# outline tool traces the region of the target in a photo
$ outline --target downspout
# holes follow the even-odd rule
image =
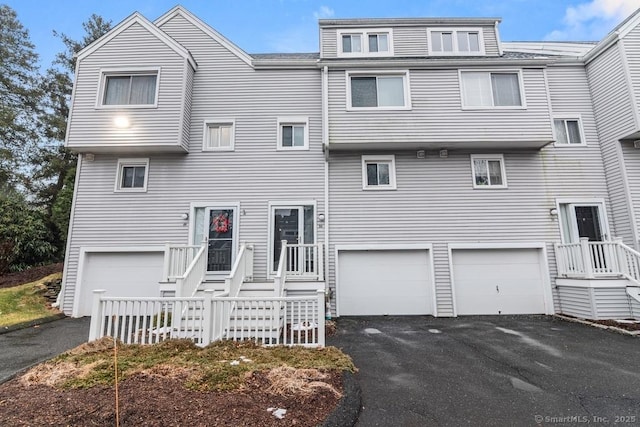
[[[329,150],[328,141],[329,143],[328,109],[328,67],[324,66],[321,71],[322,99],[322,133],[324,160],[324,196],[325,220],[324,224],[325,266],[325,288],[328,281],[329,273],[329,224],[330,220],[329,209]],[[330,301],[327,313],[328,318],[330,314]]]

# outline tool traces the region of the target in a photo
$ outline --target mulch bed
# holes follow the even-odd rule
[[[119,385],[120,426],[315,426],[322,423],[336,406],[339,398],[328,389],[318,388],[310,397],[277,395],[268,392],[269,380],[264,372],[254,372],[247,380],[243,390],[232,392],[204,392],[188,390],[182,386],[184,380],[151,375],[139,374],[123,380]],[[44,385],[23,385],[17,377],[0,387],[0,426],[115,426],[115,395],[113,387],[95,387],[88,389],[61,390]],[[342,374],[334,371],[325,381],[342,391]],[[282,419],[276,418],[267,408],[282,408],[288,410]]]
[[[44,266],[35,267],[19,272],[10,273],[0,276],[0,288],[6,288],[32,282],[55,273],[62,272],[63,268],[63,263],[57,263]]]
[[[607,326],[615,327],[629,331],[640,331],[640,323],[633,323],[621,322],[614,320],[591,320],[591,322]]]

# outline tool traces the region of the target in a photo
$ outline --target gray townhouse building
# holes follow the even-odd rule
[[[305,295],[325,290],[327,315],[397,315],[566,314],[589,318],[639,317],[640,260],[638,226],[640,203],[640,13],[636,12],[598,43],[501,42],[498,18],[321,19],[319,53],[250,55],[179,5],[153,22],[136,12],[79,54],[66,145],[79,156],[60,307],[70,316],[91,315],[96,289],[109,296],[166,298],[197,295],[206,290],[234,295]]]

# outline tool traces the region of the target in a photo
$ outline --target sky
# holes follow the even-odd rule
[[[601,39],[619,23],[640,6],[640,0],[320,0],[144,0],[0,0],[0,4],[6,4],[17,12],[19,21],[27,28],[39,54],[42,68],[48,67],[57,52],[64,50],[64,46],[53,34],[54,30],[80,40],[84,33],[81,25],[94,12],[115,25],[136,11],[153,21],[177,4],[182,5],[248,53],[285,52],[315,52],[319,51],[317,19],[326,18],[436,17],[488,17],[502,18],[500,33],[502,41],[534,41],[549,40],[572,41],[596,41]]]

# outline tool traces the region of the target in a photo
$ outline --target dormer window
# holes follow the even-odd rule
[[[429,54],[434,55],[484,55],[484,46],[482,32],[480,28],[475,29],[471,28],[460,28],[456,29],[428,29],[429,49]]]
[[[392,56],[393,54],[391,29],[372,29],[372,30],[338,31],[338,40],[339,50],[338,55],[346,57],[353,56]]]

